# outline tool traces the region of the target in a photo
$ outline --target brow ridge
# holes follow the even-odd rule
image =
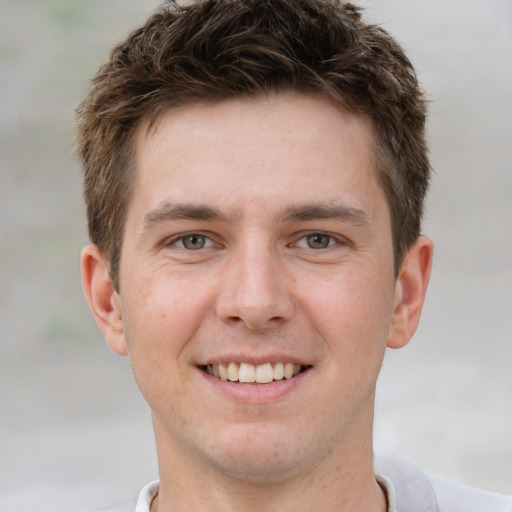
[[[281,221],[304,221],[320,219],[333,219],[357,225],[366,225],[370,223],[369,215],[362,210],[337,203],[312,203],[301,205],[293,205],[284,209],[281,215]]]
[[[164,222],[178,220],[225,220],[225,215],[221,213],[218,209],[204,204],[174,203],[165,201],[146,214],[144,218],[144,226],[147,227]]]
[[[304,221],[323,219],[333,219],[357,225],[366,225],[370,223],[369,217],[363,210],[336,203],[310,203],[299,205],[292,205],[285,207],[277,217],[277,222]],[[228,217],[217,208],[202,203],[175,203],[166,200],[144,216],[144,228],[149,228],[153,225],[178,220],[227,221]]]

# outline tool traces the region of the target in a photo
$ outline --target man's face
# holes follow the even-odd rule
[[[370,437],[375,383],[386,345],[392,336],[395,293],[390,218],[384,195],[376,182],[370,126],[364,119],[337,109],[324,98],[283,95],[268,99],[231,100],[212,105],[197,105],[169,110],[151,133],[139,130],[136,149],[136,179],[127,215],[120,270],[119,310],[123,320],[122,344],[126,344],[137,382],[153,412],[157,441],[193,465],[260,481],[282,477],[322,463]],[[225,368],[230,373],[227,381],[218,375]],[[281,375],[294,368],[296,375]]]

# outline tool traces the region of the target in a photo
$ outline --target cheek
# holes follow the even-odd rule
[[[190,281],[179,279],[171,279],[160,273],[142,282],[136,282],[127,290],[123,311],[126,339],[131,359],[138,358],[157,360],[172,358],[176,359],[183,350],[189,340],[193,337],[207,313],[209,300],[205,288],[202,292],[190,285]]]
[[[165,399],[170,396],[178,397],[184,394],[187,384],[189,364],[190,341],[196,336],[205,314],[205,295],[194,293],[182,283],[175,283],[171,286],[166,280],[156,278],[152,280],[147,280],[143,286],[136,285],[125,291],[123,317],[128,354],[136,382],[141,392],[153,410],[169,410],[175,406]]]
[[[369,272],[359,268],[346,268],[320,281],[316,280],[314,288],[312,283],[305,283],[303,305],[317,330],[321,333],[331,352],[339,352],[350,353],[353,359],[359,352],[362,358],[375,350],[379,354],[384,351],[391,321],[394,289],[392,283],[377,272]]]

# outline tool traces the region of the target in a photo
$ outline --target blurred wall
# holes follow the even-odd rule
[[[127,360],[110,354],[84,302],[79,281],[79,252],[87,240],[77,160],[73,154],[73,110],[87,90],[87,80],[105,58],[111,46],[144,19],[159,2],[152,0],[0,0],[0,319],[4,338],[0,346],[0,512],[91,510],[135,496],[142,485],[157,475],[149,413],[133,382]],[[407,348],[388,354],[381,377],[377,406],[376,437],[434,473],[501,492],[512,492],[512,183],[511,155],[512,125],[512,4],[507,0],[365,0],[366,17],[380,23],[403,43],[431,100],[429,131],[431,157],[435,170],[424,231],[436,241],[436,255],[431,287],[419,333]]]

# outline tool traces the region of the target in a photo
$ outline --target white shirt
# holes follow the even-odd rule
[[[149,512],[152,501],[157,496],[159,489],[159,481],[157,480],[146,485],[142,490],[139,496],[135,511],[136,512]],[[393,485],[389,478],[382,476],[376,476],[379,483],[383,488],[387,497],[388,507],[387,512],[397,512],[395,493]]]

